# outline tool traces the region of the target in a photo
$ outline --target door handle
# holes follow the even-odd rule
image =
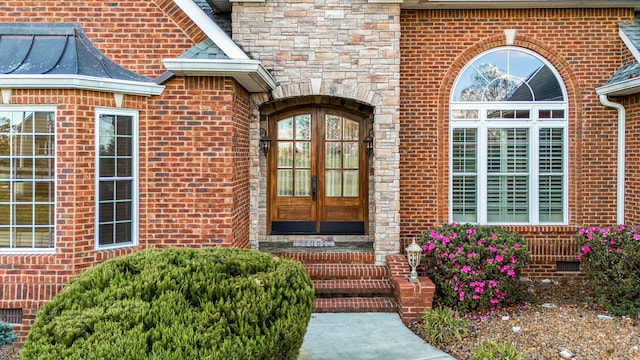
[[[314,201],[315,203],[317,196],[317,176],[312,176],[312,201]]]

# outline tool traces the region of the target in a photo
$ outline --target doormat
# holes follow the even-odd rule
[[[293,246],[296,247],[331,247],[335,246],[335,242],[332,240],[326,240],[317,239],[313,240],[308,240],[294,241]]]

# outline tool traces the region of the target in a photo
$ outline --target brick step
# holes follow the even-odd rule
[[[299,261],[304,264],[375,264],[375,255],[372,253],[349,253],[327,252],[310,252],[304,253],[300,252],[296,253],[290,252],[273,252],[274,255]]]
[[[371,279],[367,280],[359,279],[339,279],[337,280],[313,280],[314,288],[316,297],[365,297],[388,296],[393,296],[393,291],[391,281],[387,279]]]
[[[387,267],[383,266],[378,266],[371,264],[325,264],[307,263],[309,264],[302,264],[312,280],[324,280],[347,279],[369,280],[370,279],[388,279],[389,275]]]
[[[397,304],[394,298],[390,297],[347,297],[345,298],[315,298],[315,312],[324,313],[360,312],[397,312]]]

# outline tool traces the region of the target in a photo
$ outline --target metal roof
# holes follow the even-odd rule
[[[9,75],[77,75],[110,79],[153,83],[151,79],[128,70],[115,63],[100,52],[85,35],[78,24],[68,23],[0,23],[0,74]]]

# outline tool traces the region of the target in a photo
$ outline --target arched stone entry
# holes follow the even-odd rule
[[[270,173],[270,166],[275,166],[275,162],[259,153],[258,148],[260,129],[270,130],[269,136],[273,138],[275,128],[272,122],[279,114],[302,109],[315,109],[319,111],[330,109],[346,115],[348,119],[359,119],[358,124],[363,127],[358,130],[360,169],[366,172],[364,187],[364,230],[351,232],[339,230],[332,236],[340,239],[373,241],[377,264],[384,264],[386,255],[400,252],[399,231],[399,182],[398,133],[398,107],[386,105],[380,96],[367,90],[352,88],[343,88],[338,84],[324,84],[320,82],[304,86],[288,84],[280,86],[269,97],[265,94],[254,95],[252,103],[252,142],[251,205],[251,247],[257,249],[260,241],[275,241],[287,239],[274,234],[271,228],[273,217],[270,211],[272,197],[267,186]],[[370,158],[362,151],[362,140],[371,128],[374,139],[374,152]],[[319,231],[320,236],[324,233],[326,228]],[[341,169],[349,171],[353,169]]]

